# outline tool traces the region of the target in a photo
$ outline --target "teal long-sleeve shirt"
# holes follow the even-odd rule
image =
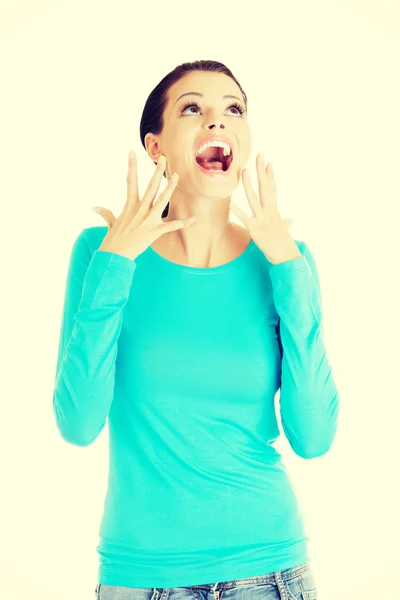
[[[58,430],[65,442],[84,447],[95,441],[107,423],[109,436],[108,484],[96,550],[99,555],[98,583],[132,587],[179,587],[250,577],[296,566],[309,561],[308,542],[301,511],[290,478],[273,443],[280,434],[273,398],[280,388],[279,409],[283,430],[295,454],[308,460],[326,454],[333,442],[338,425],[339,398],[324,344],[319,277],[312,253],[304,242],[294,241],[303,256],[277,264],[271,264],[252,239],[242,255],[224,265],[210,268],[194,268],[169,261],[149,247],[134,260],[99,249],[108,227],[84,228],[73,244],[67,277],[52,407]]]

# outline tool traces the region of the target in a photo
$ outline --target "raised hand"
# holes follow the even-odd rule
[[[275,264],[303,256],[288,231],[288,227],[292,223],[292,219],[282,219],[279,213],[277,205],[277,194],[273,171],[271,162],[265,168],[262,154],[258,154],[256,162],[257,172],[259,183],[259,199],[252,187],[248,170],[246,169],[242,172],[243,183],[253,216],[249,217],[235,204],[231,203],[230,208],[248,229],[252,238],[262,251],[270,262]]]
[[[95,212],[99,213],[104,218],[108,225],[108,232],[100,245],[99,250],[111,252],[127,257],[133,260],[158,238],[165,233],[190,225],[194,222],[195,216],[185,220],[174,220],[166,223],[162,222],[162,214],[175,188],[179,178],[178,174],[174,173],[165,189],[155,202],[155,197],[158,192],[166,164],[165,156],[161,155],[154,174],[151,179],[142,200],[139,199],[138,186],[137,166],[135,154],[130,152],[127,180],[127,201],[121,214],[117,219],[110,210],[100,207],[94,207]]]

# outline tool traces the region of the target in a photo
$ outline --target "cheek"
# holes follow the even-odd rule
[[[247,164],[248,161],[250,157],[252,149],[252,146],[251,139],[250,139],[246,141],[246,143],[242,149],[241,156],[241,161],[243,165]]]
[[[237,134],[237,139],[239,147],[239,152],[238,161],[240,165],[245,165],[250,157],[252,150],[252,138],[251,133],[247,125],[243,124],[243,128],[237,131],[236,136]]]

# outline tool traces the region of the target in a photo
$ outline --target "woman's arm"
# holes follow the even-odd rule
[[[279,315],[278,332],[278,341],[282,357],[280,399],[280,411],[282,426],[289,443],[297,455],[303,458],[314,458],[325,454],[332,445],[338,425],[339,397],[327,355],[323,337],[322,306],[320,283],[314,256],[304,242],[297,242],[304,259],[295,259],[274,265],[270,269],[270,275],[273,287],[273,296],[276,309]]]
[[[114,253],[97,250],[92,255],[83,229],[75,241],[72,250],[67,277],[60,335],[53,401],[53,409],[58,429],[65,441],[78,446],[86,446],[92,443],[103,429],[113,399],[118,339],[122,328],[122,311],[127,301],[136,264],[132,260]]]

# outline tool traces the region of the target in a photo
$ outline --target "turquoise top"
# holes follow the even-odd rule
[[[81,448],[93,443],[108,423],[109,441],[108,485],[96,549],[99,555],[98,582],[105,585],[149,588],[181,587],[258,576],[309,562],[302,514],[290,478],[274,443],[280,434],[274,400],[280,388],[279,407],[282,428],[294,452],[305,460],[321,456],[331,448],[338,425],[339,398],[324,344],[319,280],[314,258],[304,242],[294,241],[303,256],[273,265],[252,239],[242,255],[223,265],[209,268],[194,268],[169,261],[149,247],[134,260],[98,249],[107,232],[107,226],[84,228],[73,244],[67,277],[53,399],[53,409],[58,430],[65,441]]]

